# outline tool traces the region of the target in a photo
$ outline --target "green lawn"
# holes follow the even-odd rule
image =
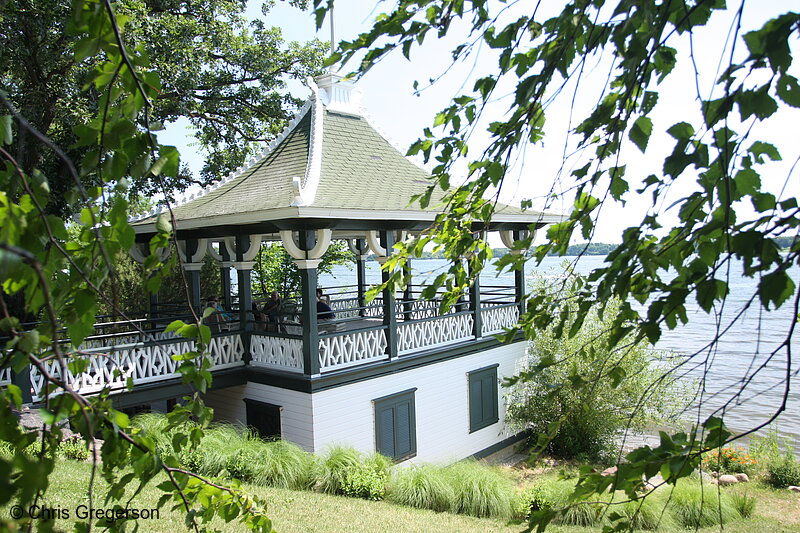
[[[247,489],[270,501],[268,511],[279,533],[345,532],[518,532],[525,528],[519,525],[510,525],[498,520],[480,519],[448,513],[439,513],[399,506],[383,502],[374,502],[304,491],[294,491],[248,486]],[[800,495],[786,491],[775,491],[753,483],[747,488],[758,497],[758,505],[753,518],[724,526],[726,532],[740,533],[753,532],[800,532]],[[56,468],[45,503],[48,507],[67,509],[73,514],[77,506],[87,501],[86,489],[90,473],[90,464],[64,460]],[[185,530],[182,513],[162,509],[159,518],[139,522],[141,531],[174,533]],[[148,488],[132,502],[131,508],[154,508],[160,493],[155,488]],[[554,526],[547,531],[576,533],[591,531],[586,528]],[[211,525],[224,531],[243,531],[235,525],[218,521]],[[69,529],[73,520],[57,520],[57,529]],[[103,495],[102,480],[96,488],[96,495]],[[705,532],[720,531],[717,527],[700,530]],[[8,509],[3,509],[3,515],[8,516]]]

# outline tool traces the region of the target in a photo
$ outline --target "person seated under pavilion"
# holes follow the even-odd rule
[[[323,293],[322,288],[317,288],[317,302],[316,306],[317,306],[318,319],[323,320],[330,320],[335,318],[335,315],[332,310],[330,306],[326,301],[330,301]]]

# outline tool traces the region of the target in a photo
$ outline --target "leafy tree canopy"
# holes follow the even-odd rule
[[[749,28],[743,0],[729,9],[723,0],[576,0],[550,5],[540,2],[495,3],[484,0],[401,0],[390,11],[377,17],[372,28],[351,42],[342,42],[330,61],[358,59],[356,74],[361,75],[395,49],[414,62],[417,49],[427,39],[454,38],[453,62],[470,62],[478,53],[495,53],[496,64],[434,117],[431,127],[408,150],[433,164],[433,185],[448,191],[448,210],[426,234],[397,246],[397,255],[384,266],[394,272],[389,284],[403,284],[401,265],[431,242],[453,260],[450,279],[440,281],[449,292],[442,305],[453,304],[471,282],[457,259],[470,256],[474,273],[490,255],[488,244],[470,234],[492,217],[494,205],[485,195],[504,184],[514,163],[526,147],[543,142],[546,118],[555,102],[566,99],[570,136],[560,174],[570,175],[565,185],[554,176],[551,191],[567,190],[573,209],[563,222],[549,226],[545,243],[534,250],[538,261],[553,251],[564,255],[574,235],[590,241],[599,220],[614,213],[612,206],[632,201],[648,203],[646,214],[623,232],[621,243],[608,253],[605,264],[592,272],[567,313],[549,293],[531,293],[518,327],[531,337],[549,327],[555,336],[575,337],[594,306],[620,301],[620,312],[608,326],[608,345],[613,348],[633,335],[656,343],[664,330],[689,322],[688,308],[696,304],[706,312],[719,312],[728,299],[731,265],[738,262],[744,275],[758,280],[748,304],[769,310],[790,304],[798,315],[800,294],[789,272],[800,257],[796,167],[784,172],[777,188],[767,188],[770,165],[787,155],[761,136],[778,119],[800,107],[800,87],[793,62],[800,31],[800,12],[777,13],[759,27]],[[669,483],[689,473],[698,462],[700,448],[719,446],[731,437],[719,418],[711,417],[700,431],[663,437],[659,448],[634,451],[614,479],[588,473],[577,486],[577,496],[607,489],[611,482],[634,498],[637,481],[660,470]],[[768,424],[785,409],[793,371],[791,355],[794,321],[768,360],[786,367],[782,403],[758,427]],[[696,73],[676,89],[693,94],[693,108],[680,113],[670,107],[674,94],[661,89],[681,65]],[[727,44],[719,57],[707,58],[694,42],[720,16],[728,21],[727,35],[716,30],[712,38]],[[648,169],[631,174],[626,164],[633,152],[643,153]],[[507,254],[496,263],[507,268],[521,268],[524,255]],[[708,80],[696,68],[701,58],[719,70]],[[471,135],[477,127],[485,127],[489,141],[476,146]],[[554,515],[548,511],[534,515],[532,523],[543,528]],[[527,250],[533,243],[533,234],[520,235],[515,247]],[[495,101],[510,101],[503,113],[486,116]],[[315,0],[318,25],[331,1]],[[667,154],[655,153],[653,139],[668,139]],[[736,402],[761,367],[727,401]],[[788,253],[781,253],[777,237],[791,237]],[[585,100],[594,102],[585,113],[570,103]],[[459,184],[455,177],[463,165],[469,178]],[[583,156],[578,165],[565,156],[572,151]],[[602,76],[587,78],[593,69],[605,69]],[[668,118],[667,124],[653,119],[660,113]],[[417,198],[425,206],[431,193]],[[575,372],[572,379],[592,379]],[[606,367],[609,376],[619,366]],[[614,528],[629,528],[622,520]]]
[[[151,130],[186,116],[207,158],[198,181],[208,183],[238,167],[258,149],[258,141],[270,141],[280,132],[299,101],[286,92],[286,80],[303,79],[318,72],[326,47],[319,41],[285,43],[280,29],[269,27],[261,20],[249,21],[243,15],[247,3],[237,0],[118,0],[113,5],[124,26],[126,45],[139,51],[161,78],[151,102]],[[104,50],[98,50],[96,41],[73,33],[72,4],[65,0],[7,0],[0,5],[0,89],[33,126],[65,148],[74,161],[88,156],[87,121],[105,103],[95,74],[102,66]],[[66,194],[72,185],[65,167],[54,155],[22,128],[16,140],[16,158],[27,172],[35,167],[49,175],[51,191]],[[131,193],[146,195],[184,189],[194,180],[187,168],[163,185],[133,171]],[[135,120],[119,125],[116,135],[123,139],[144,125]],[[63,213],[68,203],[57,198],[47,206],[51,212]],[[95,174],[83,176],[86,185],[97,185],[103,180]],[[119,157],[115,164],[132,170],[136,163]],[[268,14],[271,2],[266,2],[263,13]],[[114,71],[102,72],[109,79]],[[296,1],[291,3],[303,7],[304,2]]]
[[[253,287],[265,296],[272,291],[278,291],[283,298],[295,297],[299,294],[301,287],[301,279],[300,272],[295,262],[285,249],[280,243],[262,243],[253,268]],[[323,256],[317,268],[318,274],[326,274],[331,273],[335,265],[352,265],[356,259],[344,241],[333,241]]]
[[[143,48],[130,45],[124,38],[130,19],[116,16],[110,0],[76,1],[71,10],[60,6],[61,25],[38,27],[40,39],[62,32],[69,49],[59,65],[87,65],[81,85],[89,96],[75,90],[76,106],[91,102],[87,121],[69,125],[54,120],[44,132],[31,125],[41,107],[31,106],[32,120],[20,114],[4,93],[0,91],[0,234],[0,335],[3,341],[0,368],[4,381],[11,375],[35,367],[43,380],[41,416],[49,430],[67,421],[88,447],[98,438],[104,441],[97,455],[93,454],[92,474],[86,492],[89,506],[126,507],[145,484],[155,483],[162,494],[157,506],[169,505],[186,513],[186,526],[199,533],[213,517],[240,522],[246,529],[268,533],[273,530],[262,499],[251,497],[236,485],[230,486],[195,475],[180,461],[187,451],[197,447],[213,415],[199,397],[210,386],[212,359],[208,356],[211,330],[201,322],[213,311],[209,307],[201,317],[193,313],[191,323],[175,320],[164,331],[189,340],[186,353],[171,355],[183,382],[194,392],[168,415],[169,428],[177,428],[169,450],[159,452],[151,436],[132,426],[128,416],[114,408],[108,387],[90,398],[75,390],[69,377],[86,372],[91,360],[80,349],[85,338],[93,333],[96,313],[103,306],[124,317],[125,310],[115,306],[121,287],[113,261],[132,247],[135,233],[128,222],[130,184],[175,180],[179,173],[178,154],[173,147],[159,146],[149,128],[163,86]],[[0,454],[0,506],[19,505],[21,510],[42,503],[62,438],[61,431],[30,431],[21,426],[17,413],[29,391],[13,383],[0,387],[0,440],[10,444],[14,455]],[[170,217],[161,215],[144,264],[148,287],[155,290],[168,273],[176,254],[162,264],[160,250],[175,244]],[[0,515],[0,530],[11,531],[40,527],[25,512]],[[77,521],[75,531],[90,531],[95,527],[128,528],[91,515]],[[34,158],[30,170],[23,163],[28,143],[37,143],[36,149],[52,155],[54,163]],[[24,324],[8,307],[10,297],[22,301],[24,315],[42,318],[34,324]],[[52,214],[51,203],[61,203],[62,211],[78,213],[80,226],[71,227],[63,218]],[[86,149],[79,162],[69,158],[73,138]],[[101,504],[94,490],[101,474],[108,488]],[[38,439],[40,452],[33,457],[23,451]],[[43,521],[40,528],[52,530],[52,522]],[[86,177],[94,179],[98,186],[86,186]],[[63,76],[78,76],[68,69]],[[55,186],[66,177],[69,183]]]

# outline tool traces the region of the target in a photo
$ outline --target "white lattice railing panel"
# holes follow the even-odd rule
[[[398,354],[404,354],[474,338],[473,333],[473,316],[469,313],[453,315],[446,315],[418,322],[398,323]]]
[[[510,327],[517,323],[519,316],[519,309],[515,303],[514,305],[509,305],[490,307],[481,309],[481,332],[482,336],[486,336],[503,332],[505,329]]]
[[[295,372],[303,372],[303,348],[301,339],[278,337],[254,334],[251,338],[250,351],[252,365]]]
[[[437,298],[432,300],[424,300],[420,299],[409,302],[398,302],[396,309],[398,317],[402,317],[406,314],[410,314],[412,320],[417,320],[427,318],[431,318],[439,316],[439,309],[441,304],[441,300]],[[449,312],[455,312],[452,306]]]
[[[129,378],[133,380],[134,385],[164,380],[178,377],[177,369],[180,364],[171,357],[194,350],[194,341],[176,341],[149,345],[139,344],[121,346],[116,345],[101,353],[92,353],[87,356],[89,361],[88,368],[77,376],[67,369],[66,376],[62,376],[62,369],[56,360],[45,363],[45,367],[48,373],[64,380],[76,390],[84,394],[95,393],[108,386],[113,389],[125,387]],[[243,364],[243,345],[241,337],[237,334],[213,337],[209,345],[210,354],[213,361],[212,371]],[[30,375],[34,400],[41,400],[46,378],[33,366]]]
[[[330,306],[337,319],[346,318],[371,317],[380,317],[383,315],[382,298],[377,298],[368,304],[361,314],[362,310],[358,309],[359,305],[358,298],[354,297],[346,298],[331,300]]]
[[[6,385],[12,382],[12,372],[10,367],[0,369],[0,386]]]
[[[107,348],[111,346],[127,345],[134,344],[156,340],[157,341],[177,339],[176,333],[172,332],[167,333],[162,331],[154,332],[134,332],[122,334],[118,334],[101,337],[85,339],[82,344],[78,347],[78,351],[83,351]]]
[[[370,330],[358,330],[333,336],[319,338],[319,350],[320,372],[336,370],[364,363],[383,360],[387,358],[386,349],[386,338],[383,329],[374,329]]]

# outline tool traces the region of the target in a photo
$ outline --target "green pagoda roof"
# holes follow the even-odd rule
[[[443,194],[437,187],[427,209],[410,202],[411,196],[423,193],[431,183],[430,174],[407,158],[382,135],[364,114],[353,95],[351,84],[335,74],[326,74],[311,83],[312,95],[285,130],[262,154],[219,182],[197,194],[178,201],[172,209],[180,231],[265,224],[284,229],[296,227],[300,220],[326,220],[330,225],[342,227],[355,222],[380,221],[430,222],[443,208],[440,201]],[[497,223],[544,224],[561,220],[561,216],[500,205],[494,219]],[[132,223],[138,233],[152,233],[158,212],[153,211]]]

